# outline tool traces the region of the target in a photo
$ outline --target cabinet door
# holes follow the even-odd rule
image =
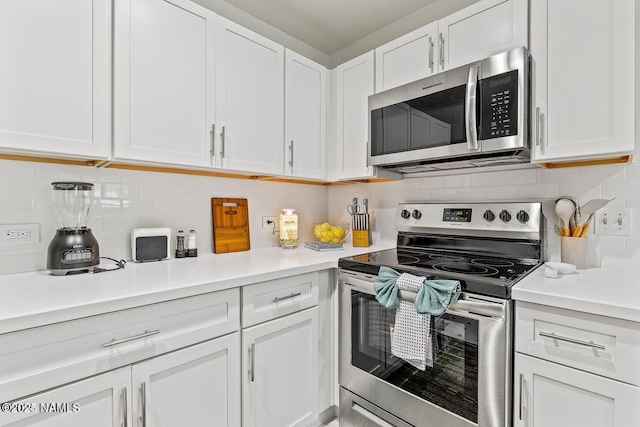
[[[634,40],[635,0],[608,1],[604,0],[536,0],[531,3],[531,40],[533,99],[532,125],[533,133],[533,161],[537,162],[590,159],[611,157],[632,153],[634,149],[634,102],[635,86],[634,81],[635,51]]]
[[[137,394],[132,397],[133,417],[142,421],[142,426],[240,426],[240,338],[238,332],[187,348],[137,364],[132,366],[132,385]]]
[[[106,158],[110,155],[111,132],[111,0],[2,0],[0,4],[0,93],[0,149],[11,151],[67,155],[73,157]]]
[[[29,426],[46,427],[118,427],[131,424],[131,415],[128,410],[130,399],[130,367],[120,369],[34,395],[27,399],[15,402],[16,411],[0,411],[0,426],[4,427],[15,426],[25,427]]]
[[[375,49],[375,92],[381,92],[430,75],[437,72],[438,52],[436,45],[438,34],[438,23],[434,22],[430,24],[403,36]]]
[[[187,0],[118,0],[115,6],[115,154],[115,158],[120,159],[198,166],[211,165],[215,96],[215,14]]]
[[[528,47],[528,0],[483,0],[438,21],[439,29],[439,64],[440,70],[452,68],[485,58],[498,53],[522,46]]]
[[[325,179],[326,172],[327,89],[327,69],[323,66],[312,61],[290,50],[286,50],[285,57],[285,175],[304,178]]]
[[[371,51],[336,67],[334,71],[336,80],[335,105],[335,138],[336,144],[335,148],[334,173],[336,179],[345,179],[367,177],[373,176],[374,172],[373,167],[367,167],[368,137],[368,96],[374,95],[374,52]]]
[[[640,419],[640,388],[522,354],[516,353],[515,359],[514,392],[514,427],[565,427],[569,426],[592,427],[626,427],[636,425]]]
[[[283,171],[284,95],[284,48],[276,43],[256,34],[245,28],[218,16],[217,27],[216,57],[217,69],[217,91],[216,95],[217,121],[221,140],[219,150],[220,161],[217,166],[227,169],[257,173],[282,175]]]
[[[242,409],[243,426],[264,427],[306,426],[316,419],[318,414],[318,350],[317,307],[316,307],[243,330]]]

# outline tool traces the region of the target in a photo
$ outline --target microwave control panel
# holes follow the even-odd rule
[[[503,74],[486,78],[480,81],[481,101],[482,99],[480,123],[480,133],[481,139],[489,139],[507,137],[518,134],[517,122],[518,114],[518,71],[514,70]]]

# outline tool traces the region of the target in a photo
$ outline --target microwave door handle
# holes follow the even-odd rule
[[[477,117],[476,98],[479,69],[479,65],[473,65],[470,69],[467,83],[465,117],[467,136],[468,147],[469,151],[478,151],[479,149],[477,130]]]

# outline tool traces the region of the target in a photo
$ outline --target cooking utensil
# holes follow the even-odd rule
[[[560,233],[562,236],[569,237],[570,233],[569,229],[571,218],[574,215],[576,208],[573,202],[569,199],[565,198],[561,198],[556,202],[555,211],[562,223],[562,227],[560,229]]]
[[[542,211],[544,216],[559,229],[561,228],[561,222],[558,216],[555,211],[556,203],[555,201],[550,199],[551,200],[546,200],[542,202]]]
[[[347,206],[347,210],[350,215],[353,216],[357,215],[359,212],[358,199],[354,197],[351,204]]]
[[[572,234],[572,237],[581,237],[585,229],[591,218],[596,211],[600,209],[614,199],[606,200],[608,199],[593,199],[583,205],[580,209],[581,213],[581,217],[577,224],[576,228]]]

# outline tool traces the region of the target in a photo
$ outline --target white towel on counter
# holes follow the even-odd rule
[[[396,311],[395,325],[391,329],[391,351],[394,356],[401,358],[417,368],[424,371],[428,367],[432,367],[434,350],[431,326],[432,315],[417,313],[415,304],[407,301],[401,301]],[[416,276],[404,272],[397,280],[398,289],[417,293],[423,285],[425,277]]]

